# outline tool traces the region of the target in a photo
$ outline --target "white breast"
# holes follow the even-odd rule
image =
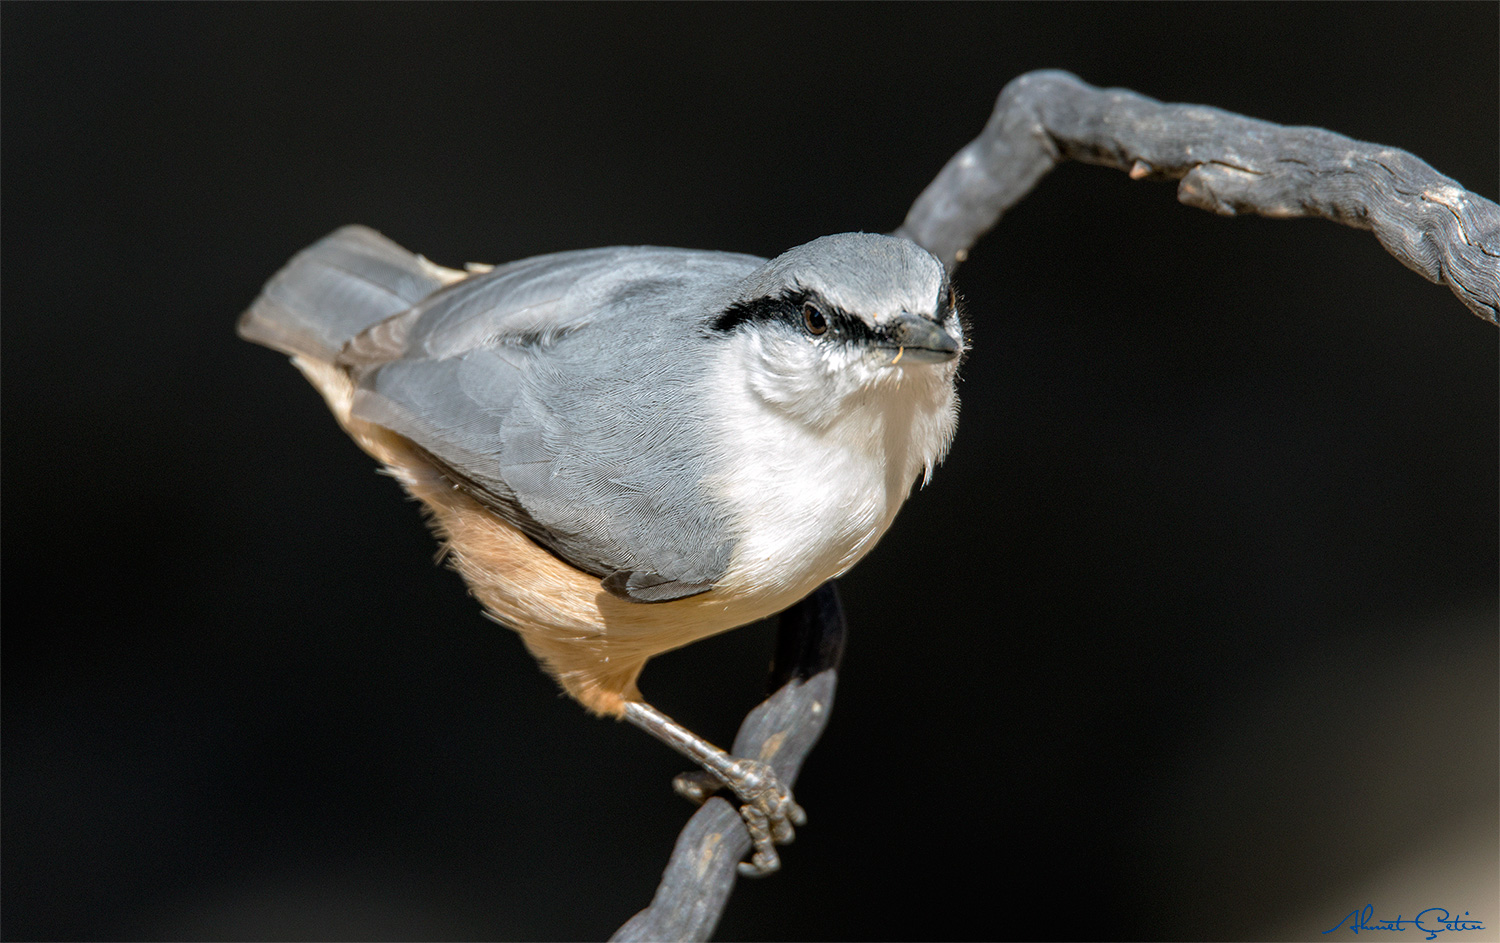
[[[868,552],[888,528],[918,476],[930,471],[946,451],[957,421],[952,369],[947,365],[879,366],[859,388],[838,390],[811,384],[795,394],[816,399],[818,420],[810,422],[808,411],[765,395],[767,383],[781,383],[773,397],[785,392],[784,378],[766,378],[752,358],[726,356],[716,377],[719,469],[706,484],[730,506],[740,541],[719,589],[735,595],[800,598],[821,583],[845,572]]]

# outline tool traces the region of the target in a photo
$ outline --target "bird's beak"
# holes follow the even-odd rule
[[[955,358],[961,351],[960,343],[939,325],[931,320],[910,314],[902,314],[887,325],[883,325],[881,346],[893,349],[896,353],[891,363],[895,364],[902,361],[928,363],[944,362]]]

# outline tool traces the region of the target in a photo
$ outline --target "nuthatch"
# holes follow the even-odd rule
[[[919,475],[925,482],[950,445],[957,422],[956,372],[965,341],[953,290],[939,260],[904,238],[854,233],[820,238],[769,260],[744,254],[649,247],[619,247],[566,252],[460,271],[437,266],[364,227],[349,225],[302,251],[272,278],[238,323],[241,337],[284,352],[321,393],[344,430],[424,504],[453,564],[494,619],[513,629],[565,690],[593,713],[627,719],[685,754],[739,796],[756,851],[745,873],[768,873],[805,814],[766,764],[726,754],[643,702],[635,680],[650,657],[782,611],[857,563],[885,532]]]

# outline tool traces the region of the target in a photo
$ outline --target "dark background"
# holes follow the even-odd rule
[[[4,673],[3,933],[6,938],[604,938],[646,902],[689,808],[667,786],[683,762],[633,729],[586,717],[438,566],[416,508],[339,432],[316,394],[283,359],[234,338],[233,319],[290,254],[342,223],[363,222],[448,265],[614,243],[649,243],[773,254],[827,232],[891,229],[945,160],[979,130],[1005,81],[1035,67],[1406,148],[1485,197],[1496,198],[1500,6],[1464,5],[585,6],[8,5],[3,30]],[[1177,205],[1172,186],[1066,165],[1003,220],[958,273],[974,324],[960,432],[948,462],[843,586],[852,626],[836,711],[796,790],[811,816],[778,877],[738,887],[719,931],[721,939],[1313,938],[1365,902],[1385,917],[1438,905],[1500,925],[1496,902],[1497,331],[1400,264],[1368,234],[1313,220],[1223,219]],[[761,624],[653,661],[641,686],[667,712],[722,743],[759,695],[774,633]]]

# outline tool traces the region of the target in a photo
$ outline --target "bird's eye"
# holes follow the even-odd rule
[[[828,322],[822,311],[815,305],[809,303],[803,305],[802,312],[804,327],[812,335],[823,335],[828,329]]]
[[[956,309],[956,294],[955,289],[951,286],[949,286],[947,294],[947,307],[950,312]]]

